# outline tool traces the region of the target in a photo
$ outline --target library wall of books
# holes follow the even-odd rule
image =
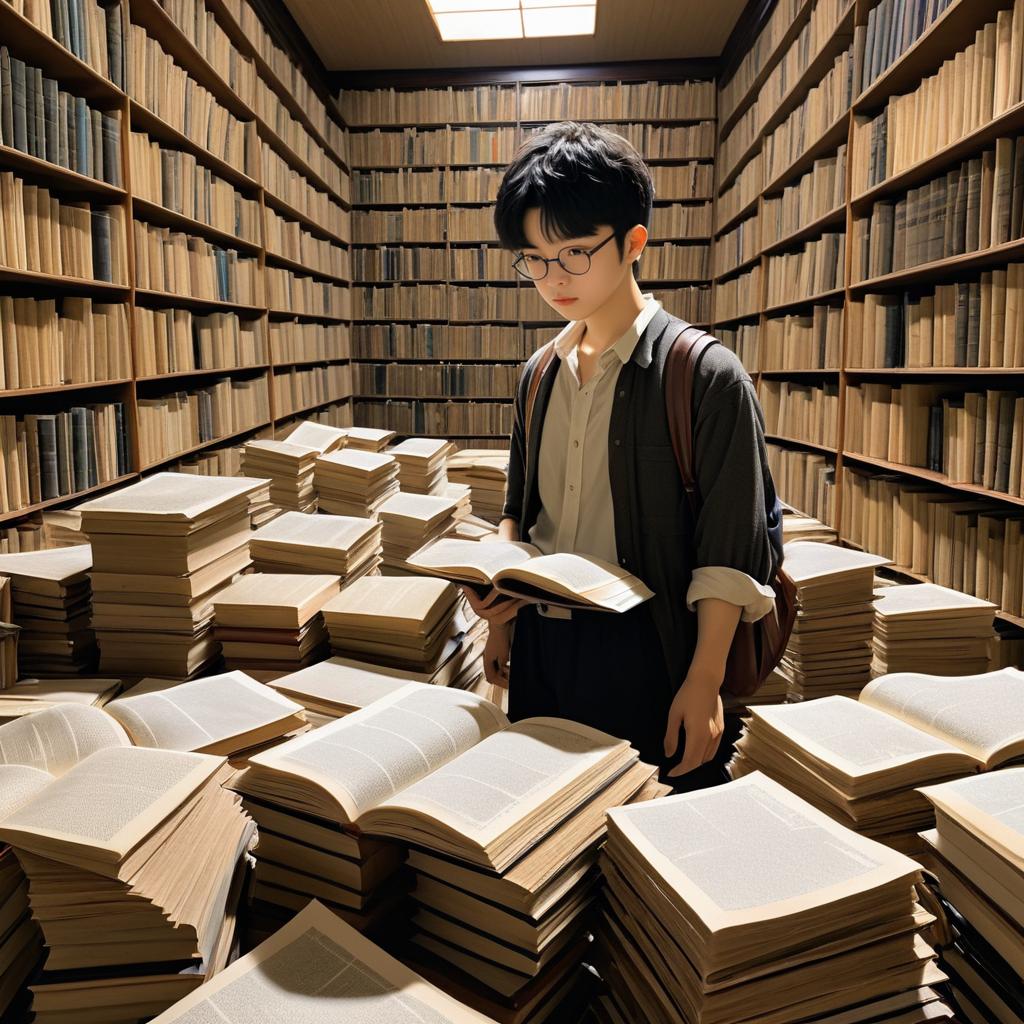
[[[0,1024],[1024,1024],[1024,0],[354,0],[0,0]],[[497,236],[498,190],[540,132],[557,141],[529,165],[531,194],[541,195],[544,273],[587,248],[585,273],[609,283],[566,346],[544,348],[572,320]],[[645,247],[631,272],[621,247],[591,248],[556,225],[614,226],[637,201],[637,166],[654,189]]]

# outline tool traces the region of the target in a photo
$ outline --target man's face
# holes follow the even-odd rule
[[[548,262],[546,276],[533,282],[541,296],[551,307],[568,320],[581,320],[591,315],[605,303],[631,271],[628,250],[621,258],[612,227],[600,225],[594,234],[570,239],[548,239],[542,234],[540,208],[532,208],[527,211],[524,221],[524,232],[530,244],[521,250],[526,256],[552,258],[561,252],[568,263],[586,261],[585,253],[602,245],[590,258],[590,269],[582,275],[570,273],[557,261]]]

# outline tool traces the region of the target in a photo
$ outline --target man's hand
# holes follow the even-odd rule
[[[489,624],[489,631],[484,650],[484,666],[486,681],[492,685],[507,688],[509,684],[509,661],[511,641],[511,624],[507,622]]]
[[[719,689],[722,680],[708,675],[698,674],[692,669],[677,692],[670,708],[664,742],[665,756],[671,758],[677,751],[680,727],[685,730],[685,748],[682,761],[667,773],[668,777],[677,777],[689,772],[712,759],[718,751],[724,729],[724,711]]]
[[[482,599],[474,587],[467,585],[461,585],[462,590],[476,614],[488,621],[491,626],[498,624],[505,624],[514,619],[520,608],[525,606],[528,602],[510,597],[500,593],[493,587]]]

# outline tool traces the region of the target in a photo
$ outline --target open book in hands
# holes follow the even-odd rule
[[[538,548],[528,543],[505,541],[476,542],[449,538],[442,538],[423,547],[407,559],[407,563],[422,573],[474,586],[483,594],[492,587],[501,595],[534,603],[545,603],[569,608],[624,612],[652,597],[653,593],[640,579],[619,567],[590,556],[572,553],[542,554]]]

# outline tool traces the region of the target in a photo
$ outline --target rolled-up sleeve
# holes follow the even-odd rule
[[[763,415],[751,381],[736,356],[719,344],[706,351],[694,380],[695,419],[693,441],[696,480],[701,500],[695,531],[695,564],[686,599],[689,610],[703,597],[717,597],[743,607],[743,621],[755,621],[770,610],[775,594],[768,584],[773,568],[773,553],[768,532],[765,496],[769,488],[774,495],[765,444]]]

